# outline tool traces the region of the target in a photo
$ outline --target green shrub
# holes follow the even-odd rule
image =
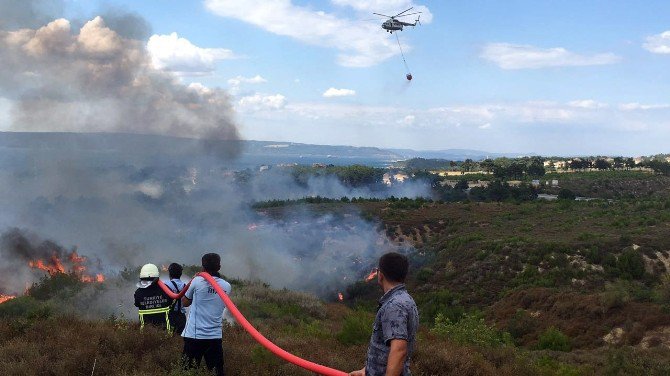
[[[644,260],[641,254],[634,250],[630,249],[623,252],[619,257],[617,261],[617,268],[619,269],[621,278],[630,279],[639,279],[643,277],[645,272],[645,265]]]
[[[63,299],[73,296],[84,287],[85,283],[81,281],[80,277],[74,274],[56,273],[56,274],[44,277],[38,282],[32,285],[28,290],[27,294],[38,300],[47,300],[56,297]]]
[[[460,294],[455,293],[447,289],[443,289],[443,290],[421,294],[415,296],[419,310],[421,321],[425,323],[431,323],[439,313],[454,322],[459,320],[465,312],[465,308],[460,303],[462,298]]]
[[[367,343],[369,341],[372,331],[374,319],[369,313],[362,311],[356,311],[344,317],[343,328],[336,334],[336,339],[344,345],[354,345]]]
[[[564,188],[560,190],[558,194],[558,199],[561,200],[575,200],[576,196],[576,194],[572,191],[568,189]]]
[[[629,289],[627,285],[623,283],[614,283],[610,284],[606,284],[605,291],[600,294],[601,302],[603,304],[603,308],[607,310],[614,308],[622,307],[626,304],[631,300],[631,294]]]
[[[19,296],[0,305],[0,318],[10,318],[14,319],[19,317],[32,319],[35,318],[46,318],[52,315],[53,311],[52,307],[46,303],[41,302],[30,296]]]
[[[469,344],[484,347],[498,347],[512,344],[512,339],[509,333],[497,330],[495,327],[487,325],[479,315],[471,314],[464,314],[458,322],[454,322],[439,313],[435,319],[435,326],[431,331],[436,334],[447,338],[459,344]]]
[[[538,343],[538,348],[542,350],[548,350],[569,352],[571,349],[571,345],[569,337],[564,334],[558,329],[552,326],[539,336]]]
[[[420,282],[425,283],[429,281],[435,273],[433,269],[429,268],[421,268],[416,274],[416,279]]]
[[[539,368],[543,375],[570,376],[578,376],[584,374],[577,367],[567,364],[558,361],[548,356],[542,356],[537,360],[536,365]]]
[[[260,345],[255,345],[252,349],[250,356],[250,360],[255,364],[268,365],[276,365],[279,363],[279,359],[267,349]]]

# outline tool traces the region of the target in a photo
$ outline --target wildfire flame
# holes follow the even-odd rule
[[[0,304],[4,303],[15,298],[16,298],[16,296],[10,295],[4,295],[0,294]]]
[[[375,269],[369,273],[365,279],[365,282],[369,282],[376,278],[378,273],[379,272]]]
[[[41,270],[45,271],[50,275],[61,273],[65,273],[65,268],[61,262],[56,256],[52,256],[50,260],[46,262],[40,259],[34,260],[29,261],[28,265],[32,268]]]
[[[65,257],[68,266],[67,268],[61,259],[55,254],[51,255],[47,260],[41,259],[30,260],[27,265],[31,268],[41,270],[46,272],[51,276],[61,273],[70,273],[78,276],[81,281],[85,283],[91,283],[95,282],[99,283],[104,282],[105,278],[102,274],[96,274],[95,276],[85,273],[87,272],[87,268],[85,264],[88,261],[86,257],[78,255],[76,251],[73,251]]]
[[[341,303],[344,299],[344,297],[342,293],[340,292],[338,292],[338,299]]]

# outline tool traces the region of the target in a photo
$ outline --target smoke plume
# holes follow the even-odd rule
[[[24,291],[26,282],[36,282],[35,271],[27,265],[30,260],[43,259],[47,264],[53,255],[62,260],[72,256],[74,244],[108,276],[126,267],[132,270],[144,264],[199,264],[201,255],[213,251],[222,254],[222,273],[230,277],[261,280],[279,286],[327,294],[364,276],[380,254],[395,249],[375,223],[363,220],[355,208],[335,214],[325,214],[297,208],[287,210],[278,217],[249,209],[248,202],[317,194],[330,197],[378,195],[363,188],[352,190],[330,178],[310,180],[306,187],[297,185],[287,173],[278,172],[255,178],[245,186],[238,184],[233,171],[221,166],[221,160],[198,155],[188,159],[182,152],[166,147],[143,151],[142,137],[117,135],[92,147],[77,148],[80,139],[75,137],[72,147],[51,147],[57,138],[30,136],[39,139],[36,146],[0,146],[0,232],[4,232],[0,262],[0,283],[11,292]],[[0,6],[0,95],[12,102],[11,118],[13,130],[35,131],[118,132],[181,136],[201,139],[207,151],[223,157],[236,157],[240,143],[228,94],[219,89],[182,85],[175,76],[153,69],[143,41],[149,28],[140,17],[115,13],[90,19],[78,27],[59,16],[58,5],[46,12],[47,1],[17,1],[3,1]],[[100,304],[132,298],[132,284],[108,292],[116,297],[100,300]],[[38,237],[12,228],[27,229]]]
[[[109,21],[98,15],[76,30],[68,20],[60,18],[41,24],[46,16],[39,12],[47,2],[33,1],[11,1],[2,5],[0,28],[0,96],[8,98],[14,103],[11,113],[12,130],[45,131],[119,132],[169,135],[202,139],[210,151],[224,157],[234,157],[238,151],[236,143],[218,143],[212,141],[219,140],[235,141],[239,139],[229,95],[220,89],[185,85],[172,75],[153,68],[142,38],[149,32],[146,22],[137,16],[108,12]]]

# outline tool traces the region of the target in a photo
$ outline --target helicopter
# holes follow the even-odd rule
[[[415,26],[420,23],[419,17],[421,12],[417,12],[405,14],[407,12],[413,9],[413,7],[411,7],[402,12],[399,13],[394,16],[390,16],[382,14],[376,13],[372,14],[376,15],[389,18],[381,24],[382,28],[392,34],[395,31],[402,31],[405,26]],[[407,16],[414,15],[419,14],[417,18],[414,23],[404,22],[396,19],[398,18]]]

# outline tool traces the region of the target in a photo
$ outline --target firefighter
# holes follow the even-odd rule
[[[139,310],[139,319],[142,329],[147,323],[165,329],[170,333],[172,332],[169,317],[170,312],[172,308],[172,299],[164,293],[158,284],[159,275],[159,271],[157,266],[153,264],[146,264],[141,269],[137,289],[134,294],[135,305]]]

